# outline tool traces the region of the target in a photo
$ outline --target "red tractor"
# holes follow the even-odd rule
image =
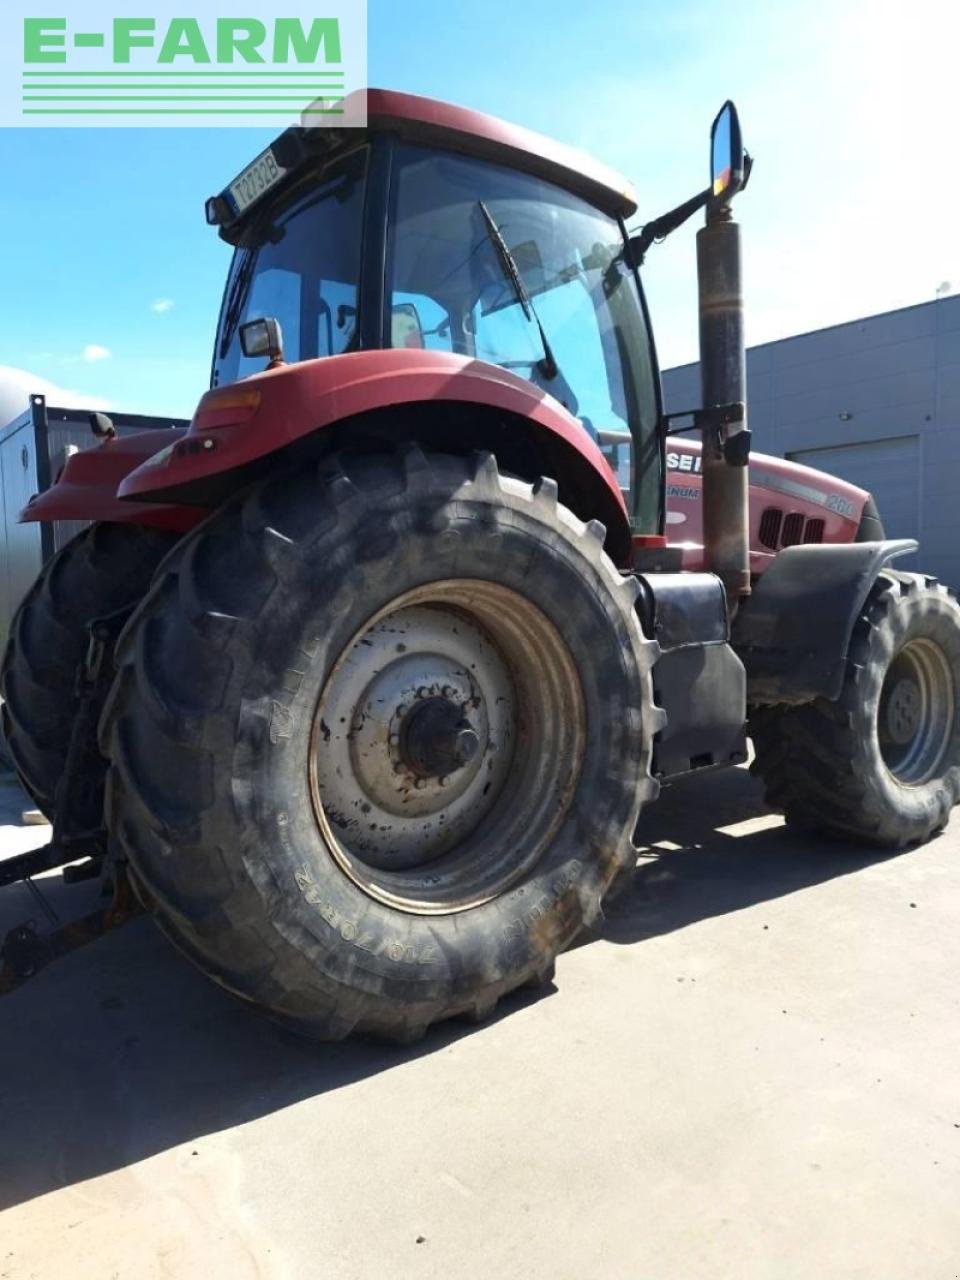
[[[710,187],[633,236],[624,227],[636,208],[628,183],[549,140],[466,110],[397,93],[370,91],[365,129],[289,129],[207,206],[207,219],[235,249],[216,336],[211,385],[188,428],[158,451],[155,433],[115,440],[104,418],[101,446],[74,457],[23,518],[94,522],[46,567],[16,617],[2,673],[7,733],[23,782],[55,824],[52,845],[2,865],[5,881],[89,855],[85,870],[132,889],[178,947],[219,984],[305,1034],[332,1039],[356,1031],[406,1042],[445,1017],[484,1018],[506,992],[550,979],[556,955],[600,915],[603,898],[633,867],[639,813],[671,777],[743,761],[749,732],[771,803],[802,829],[894,847],[925,839],[944,825],[960,793],[960,610],[935,580],[888,567],[916,543],[887,541],[864,493],[767,459],[765,486],[793,507],[750,532],[739,238],[730,203],[750,172],[732,103],[713,122]],[[702,208],[707,222],[698,235],[703,406],[687,415],[663,415],[655,351],[637,268],[650,245]],[[43,942],[23,928],[5,944],[6,971],[18,979],[71,942]],[[688,536],[667,542],[668,453],[687,481]],[[679,439],[685,425],[699,432],[699,455]],[[117,899],[97,927],[123,914]]]

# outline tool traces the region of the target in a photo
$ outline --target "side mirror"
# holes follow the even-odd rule
[[[404,302],[394,305],[392,310],[391,331],[391,347],[396,348],[423,349],[425,345],[424,334],[418,310],[413,303]]]
[[[246,358],[269,357],[271,362],[281,362],[283,358],[283,343],[281,326],[278,320],[272,317],[267,317],[249,321],[240,326],[239,335],[242,352]]]
[[[92,433],[97,438],[103,440],[115,438],[117,434],[116,428],[108,415],[100,412],[94,412],[89,415],[89,421]]]
[[[745,185],[745,159],[737,110],[733,102],[728,100],[723,106],[714,121],[711,130],[711,194],[713,199],[726,203]]]

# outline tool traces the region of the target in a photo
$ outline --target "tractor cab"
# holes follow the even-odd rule
[[[370,92],[367,128],[340,131],[299,129],[287,131],[219,196],[208,202],[208,216],[236,246],[216,339],[211,383],[219,387],[263,370],[265,361],[303,362],[381,348],[448,353],[507,370],[559,405],[602,450],[625,494],[632,526],[648,533],[662,533],[658,373],[642,295],[623,221],[636,208],[626,183],[558,145],[473,113],[400,94]]]

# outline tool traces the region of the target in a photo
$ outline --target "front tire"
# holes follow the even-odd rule
[[[554,958],[597,913],[609,883],[635,854],[631,840],[641,803],[657,791],[649,770],[653,737],[663,718],[652,702],[650,671],[657,647],[643,637],[634,608],[636,583],[620,576],[602,551],[602,526],[584,526],[558,503],[552,481],[532,486],[500,475],[490,454],[473,463],[410,449],[401,457],[355,460],[321,474],[271,479],[229,505],[188,539],[164,571],[120,643],[118,678],[101,728],[111,763],[107,808],[144,898],[175,943],[209,975],[238,995],[313,1037],[336,1039],[354,1030],[406,1042],[450,1015],[486,1016],[504,993],[551,973]]]
[[[933,579],[885,569],[878,578],[854,630],[841,697],[834,703],[821,698],[805,706],[753,708],[748,726],[756,750],[753,771],[763,779],[770,806],[783,812],[789,824],[804,830],[896,848],[925,840],[945,825],[960,795],[960,607],[947,589]]]

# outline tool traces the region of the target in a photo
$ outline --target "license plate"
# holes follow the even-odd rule
[[[229,192],[238,214],[243,213],[284,177],[287,170],[278,164],[273,154],[272,149],[268,148],[249,165],[229,186]]]

